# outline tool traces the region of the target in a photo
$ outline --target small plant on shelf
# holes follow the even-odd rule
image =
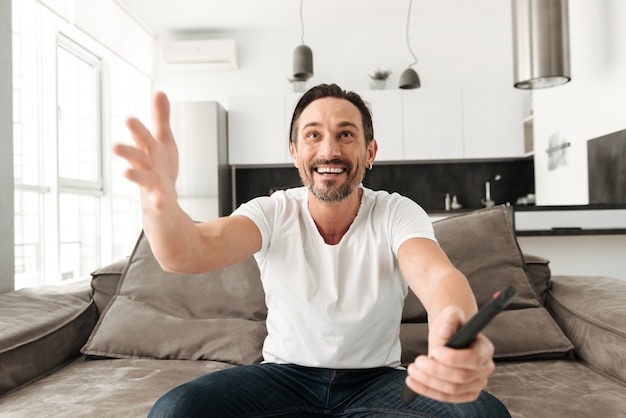
[[[374,73],[369,76],[374,80],[386,80],[392,72],[388,70],[385,70],[377,69]]]
[[[372,79],[371,87],[374,89],[385,89],[386,81],[391,73],[391,71],[387,70],[381,70],[380,68],[373,72],[375,73],[370,74],[370,78]]]

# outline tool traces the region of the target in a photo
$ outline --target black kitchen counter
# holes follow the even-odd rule
[[[541,228],[536,229],[527,227],[522,229],[516,228],[516,235],[521,236],[580,236],[603,235],[626,235],[626,228],[623,227],[623,222],[617,222],[621,224],[613,228],[610,224],[605,228],[569,226],[563,227]],[[626,209],[626,204],[596,204],[592,205],[543,206],[525,205],[511,206],[515,212],[559,212],[570,213],[573,211],[591,211],[614,210],[622,210]],[[455,210],[445,211],[440,209],[426,210],[429,215],[433,217],[444,216],[453,216],[474,211],[482,208],[463,208]]]
[[[536,211],[575,210],[597,210],[620,209],[626,209],[626,204],[592,204],[590,205],[573,205],[551,206],[522,205],[515,205],[513,206],[516,211]]]

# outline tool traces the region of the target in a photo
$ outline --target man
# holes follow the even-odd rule
[[[136,146],[116,145],[115,152],[131,164],[125,176],[140,185],[144,228],[159,263],[165,270],[183,273],[197,273],[231,265],[254,254],[260,269],[268,308],[267,324],[268,334],[263,346],[263,364],[231,368],[204,376],[171,390],[156,403],[150,416],[305,416],[309,415],[432,416],[509,416],[503,404],[482,390],[494,369],[492,344],[482,333],[468,349],[456,350],[444,347],[445,342],[478,308],[466,278],[454,268],[436,241],[428,216],[416,203],[400,195],[372,191],[361,185],[366,168],[371,168],[379,148],[374,137],[370,110],[358,95],[333,85],[319,85],[305,93],[296,106],[290,128],[290,151],[304,186],[257,198],[238,208],[232,215],[196,225],[178,206],[175,185],[178,169],[176,145],[169,125],[169,104],[164,94],[157,93],[154,104],[155,126],[154,136],[135,118],[127,122]],[[429,319],[429,356],[419,356],[406,372],[400,366],[399,324],[408,284],[425,306]],[[404,383],[419,395],[409,404],[402,403],[401,392]]]

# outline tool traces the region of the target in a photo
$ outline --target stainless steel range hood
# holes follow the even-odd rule
[[[536,89],[556,86],[569,82],[571,78],[570,61],[568,0],[512,0],[514,56],[514,87],[521,89]]]

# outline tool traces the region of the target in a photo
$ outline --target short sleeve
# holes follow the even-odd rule
[[[271,233],[274,221],[274,216],[277,199],[266,196],[258,197],[240,205],[230,216],[234,216],[239,215],[244,216],[252,220],[260,231],[262,238],[262,245],[259,252],[265,252],[271,239]]]
[[[395,193],[391,195],[395,201],[390,207],[390,228],[392,248],[395,255],[397,256],[397,252],[401,244],[407,240],[413,238],[426,238],[437,242],[431,220],[423,208],[411,199]]]

